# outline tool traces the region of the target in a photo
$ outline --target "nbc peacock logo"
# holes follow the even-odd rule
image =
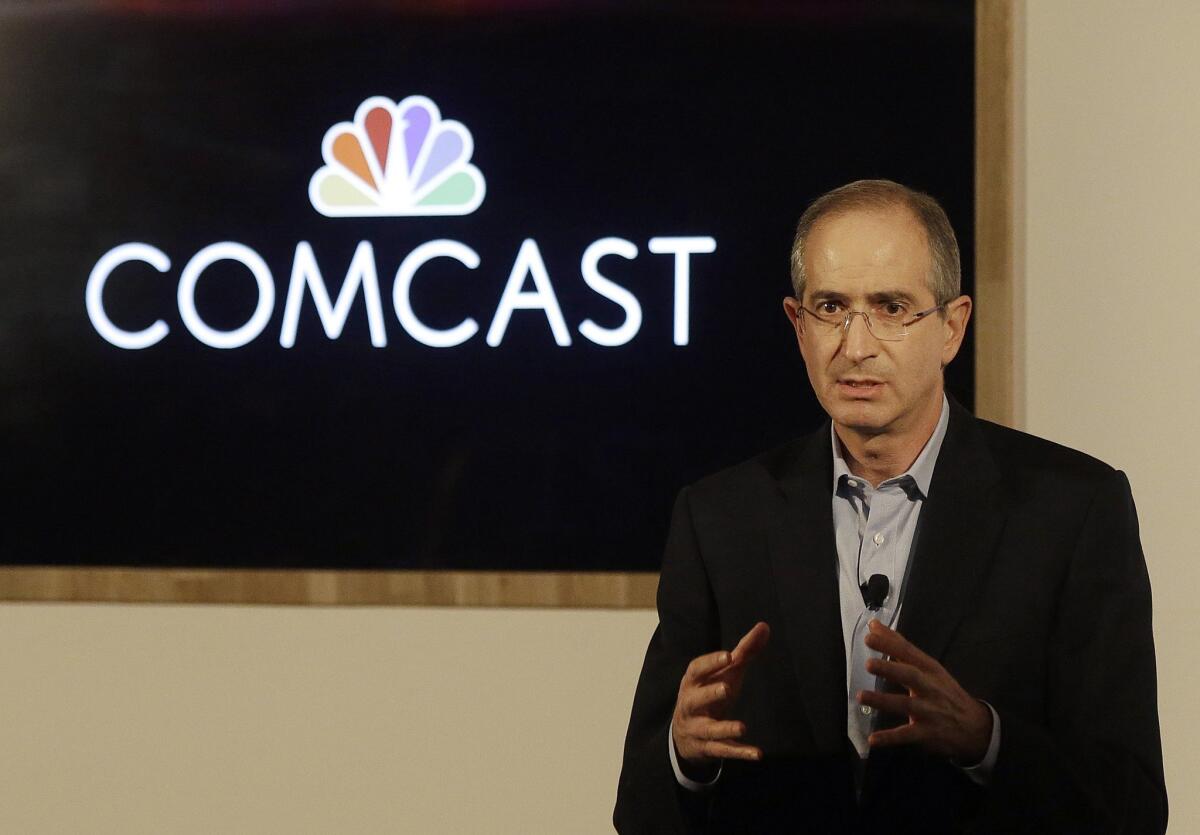
[[[315,173],[309,182],[309,196],[314,209],[327,217],[386,217],[467,215],[478,209],[485,195],[485,182],[480,170],[469,162],[474,149],[472,135],[461,122],[443,119],[436,103],[424,96],[414,95],[397,102],[382,96],[369,97],[358,106],[353,122],[339,122],[327,130],[322,141],[322,154],[326,164]]]

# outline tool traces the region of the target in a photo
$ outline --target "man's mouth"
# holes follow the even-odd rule
[[[838,380],[838,386],[844,393],[852,395],[869,395],[881,389],[884,384],[882,380],[870,378],[842,378]]]

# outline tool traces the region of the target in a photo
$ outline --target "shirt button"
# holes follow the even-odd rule
[[[874,543],[878,546],[880,546],[884,543],[886,539],[885,535],[881,532],[877,532],[873,538]]]
[[[854,488],[858,487],[858,483],[856,481],[852,480],[848,480],[847,483],[848,487]]]
[[[872,707],[868,705],[860,705],[860,712],[865,716],[870,716],[872,713]]]

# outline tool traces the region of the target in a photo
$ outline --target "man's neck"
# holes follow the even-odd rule
[[[931,437],[937,426],[941,415],[942,396],[939,391],[936,408],[927,411],[915,429],[896,433],[867,433],[835,423],[834,427],[842,449],[844,459],[850,472],[877,488],[882,482],[906,472],[913,464]]]

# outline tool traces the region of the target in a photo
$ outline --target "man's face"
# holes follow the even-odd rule
[[[903,341],[881,341],[871,334],[861,316],[853,316],[848,330],[822,327],[806,314],[801,314],[795,299],[785,299],[785,308],[792,323],[814,392],[837,426],[865,436],[889,435],[900,436],[931,431],[941,411],[942,368],[952,360],[960,347],[971,307],[970,299],[962,295],[947,305],[945,318],[934,313],[910,326]],[[803,303],[808,310],[867,311],[889,303],[905,305],[906,319],[937,304],[928,284],[931,257],[923,229],[907,209],[899,208],[855,211],[823,218],[810,230],[805,249],[806,288]]]

